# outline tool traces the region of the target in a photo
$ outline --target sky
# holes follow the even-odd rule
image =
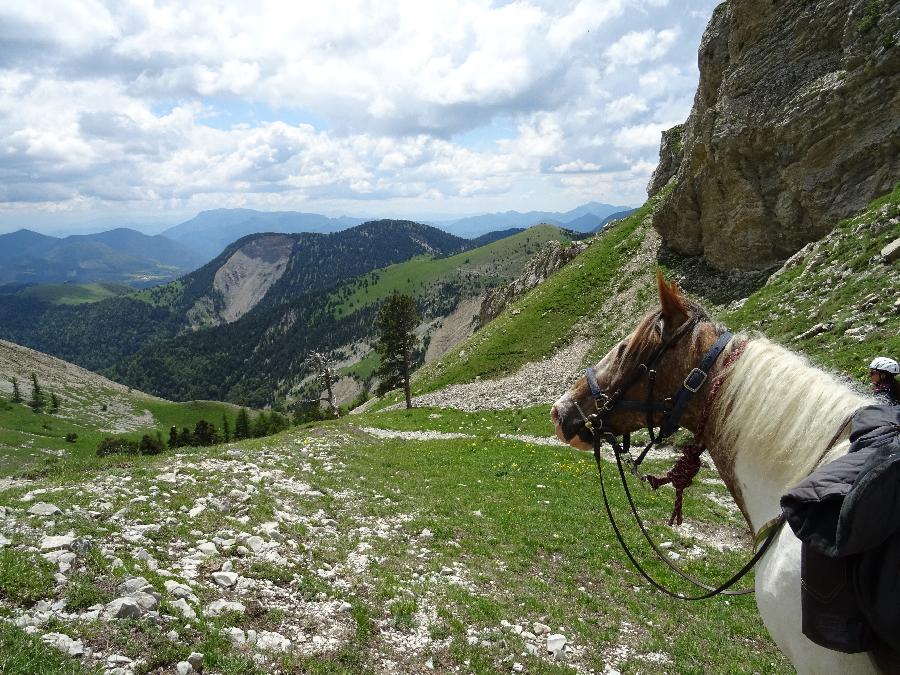
[[[26,227],[60,233],[121,224],[151,229],[180,222],[205,209],[236,207],[372,217],[437,218],[506,210],[568,210],[590,200],[635,207],[646,199],[645,187],[657,161],[661,131],[687,119],[698,78],[696,52],[716,0],[640,0],[420,1],[335,0],[331,2],[104,0],[0,2],[0,232]]]

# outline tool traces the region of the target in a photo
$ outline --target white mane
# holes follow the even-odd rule
[[[811,472],[839,427],[855,409],[874,402],[831,375],[814,367],[804,358],[762,337],[752,337],[725,380],[715,404],[719,442],[730,447],[735,455],[753,452],[756,468],[771,471],[770,477],[781,477],[787,486],[794,484]],[[846,451],[846,444],[839,444],[829,454],[829,458]]]

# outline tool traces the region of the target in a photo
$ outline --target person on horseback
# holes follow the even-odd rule
[[[897,379],[897,375],[900,371],[900,364],[891,358],[880,356],[873,359],[869,366],[873,392],[876,397],[888,405],[900,406],[900,383]]]

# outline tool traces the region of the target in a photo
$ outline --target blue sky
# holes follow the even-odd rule
[[[159,0],[32,0],[0,5],[0,232],[27,226],[56,231],[83,229],[93,223],[172,224],[205,209],[225,207],[315,211],[333,215],[422,217],[517,209],[566,210],[590,200],[635,205],[644,201],[646,183],[656,163],[660,131],[687,118],[697,81],[696,51],[715,2],[699,0],[447,1],[443,2],[338,0],[329,3],[213,2],[172,3]]]

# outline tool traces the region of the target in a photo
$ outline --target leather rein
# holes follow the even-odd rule
[[[733,576],[717,586],[710,585],[684,571],[654,542],[639,514],[627,481],[624,464],[628,462],[632,474],[644,479],[638,468],[651,449],[677,430],[679,421],[693,395],[703,387],[714,364],[734,335],[726,330],[703,357],[699,365],[691,370],[676,393],[659,404],[652,398],[657,374],[656,367],[667,350],[698,324],[700,318],[692,316],[667,337],[657,323],[662,340],[649,359],[638,366],[634,373],[609,395],[602,390],[591,367],[587,368],[585,375],[595,403],[596,411],[588,416],[575,404],[585,426],[593,437],[593,453],[597,466],[606,513],[621,547],[641,576],[655,588],[674,598],[686,600],[699,600],[721,595],[746,595],[754,592],[753,588],[730,590],[765,555],[784,523],[784,518],[780,517],[765,525],[757,536],[765,537],[750,560]],[[705,592],[695,595],[687,595],[674,591],[655,579],[642,567],[625,541],[611,508],[604,481],[601,450],[602,441],[607,441],[613,448],[619,475],[632,513],[643,536],[656,554],[674,573]],[[637,458],[632,460],[630,453],[630,433],[623,434],[621,444],[609,426],[609,417],[616,408],[646,412],[649,441]],[[644,376],[648,378],[647,397],[645,401],[623,400],[623,394]],[[663,419],[658,432],[654,431],[653,417],[654,413],[663,413]],[[680,517],[680,489],[676,499],[676,511]],[[698,454],[704,449],[698,446]],[[699,439],[700,431],[694,438]]]

